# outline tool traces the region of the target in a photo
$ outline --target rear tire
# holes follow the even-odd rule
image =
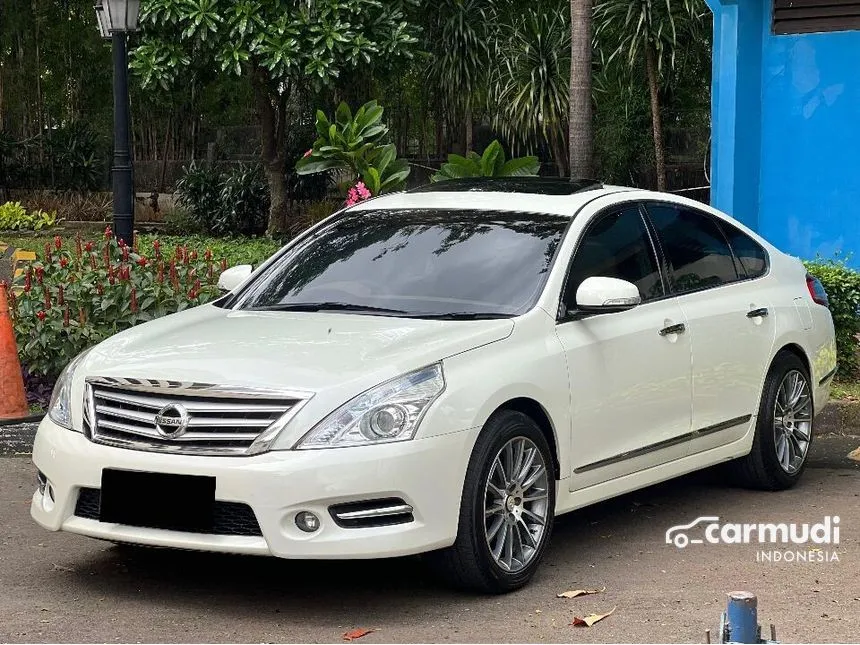
[[[519,412],[504,410],[489,419],[478,438],[467,469],[461,502],[458,533],[454,546],[427,554],[425,558],[436,573],[452,586],[488,593],[503,593],[515,590],[527,584],[537,570],[550,537],[554,520],[555,496],[555,477],[552,452],[544,435],[531,418]]]
[[[795,354],[784,352],[777,355],[767,375],[759,408],[752,450],[749,454],[733,463],[735,475],[742,485],[761,490],[783,490],[794,486],[803,474],[813,438],[814,409],[812,384],[805,364]]]

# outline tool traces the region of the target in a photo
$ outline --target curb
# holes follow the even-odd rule
[[[41,420],[46,416],[43,414],[37,414],[15,419],[6,419],[0,420],[0,427],[16,425],[27,423],[41,422]]]

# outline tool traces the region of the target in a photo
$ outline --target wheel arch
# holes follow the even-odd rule
[[[779,355],[783,353],[787,353],[795,355],[803,363],[811,380],[813,378],[813,374],[811,362],[805,350],[799,345],[796,343],[790,342],[785,344],[776,351],[772,360],[771,361],[771,367]],[[811,388],[813,385],[811,382],[810,384]]]
[[[561,479],[561,473],[558,440],[555,428],[550,416],[542,404],[532,398],[523,396],[507,400],[496,408],[492,414],[507,410],[519,412],[531,418],[537,425],[546,439],[551,449],[556,480]]]

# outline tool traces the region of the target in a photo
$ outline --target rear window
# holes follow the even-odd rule
[[[736,256],[748,278],[760,277],[768,272],[768,256],[766,250],[752,238],[735,227],[725,222],[720,223]]]
[[[249,286],[240,302],[240,309],[287,309],[334,302],[329,308],[356,313],[372,313],[413,317],[459,314],[514,316],[524,313],[534,305],[543,287],[554,256],[570,219],[560,216],[526,213],[465,210],[413,209],[348,212],[300,245]]]

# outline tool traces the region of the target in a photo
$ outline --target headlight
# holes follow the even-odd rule
[[[426,411],[444,390],[445,384],[441,364],[436,364],[393,379],[371,389],[348,402],[324,419],[298,442],[296,449],[333,448],[405,441],[412,439]]]
[[[80,354],[69,363],[61,373],[55,385],[49,406],[48,415],[53,422],[68,429],[74,430],[71,415],[71,391],[74,374],[77,367],[90,350],[86,350]]]

